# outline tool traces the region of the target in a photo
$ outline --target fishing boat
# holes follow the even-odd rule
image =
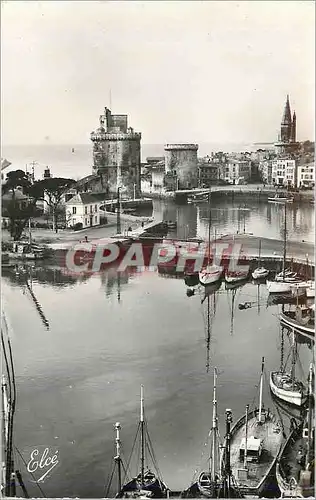
[[[287,370],[287,364],[283,362],[284,352],[284,330],[282,327],[281,348],[281,359],[279,371],[272,371],[270,374],[270,388],[273,394],[278,398],[290,404],[300,407],[305,403],[307,396],[307,392],[303,383],[295,377],[295,368],[298,356],[296,339],[293,331],[292,334],[292,342],[291,349],[292,353],[291,360],[291,371]]]
[[[315,281],[309,280],[305,281],[304,281],[297,283],[291,285],[291,292],[293,296],[306,296],[306,298],[314,298],[315,296]]]
[[[259,407],[250,411],[247,404],[245,414],[236,422],[231,431],[230,443],[231,457],[231,467],[233,476],[236,478],[237,485],[242,494],[247,495],[262,495],[268,485],[274,467],[284,439],[280,425],[275,416],[271,411],[264,408],[263,401],[263,390],[264,358],[262,358],[259,399]]]
[[[214,258],[216,255],[216,231],[215,234],[215,238],[214,242],[215,246],[213,256],[213,265],[210,264],[211,256],[211,197],[209,194],[209,214],[208,237],[208,247],[207,264],[199,273],[199,279],[201,284],[205,286],[216,282],[220,280],[223,272],[223,268],[215,264],[214,263]]]
[[[217,401],[216,394],[217,368],[214,368],[213,399],[213,404],[212,427],[209,434],[210,450],[208,461],[208,468],[199,472],[196,480],[193,480],[189,488],[182,493],[181,498],[194,498],[201,497],[214,499],[217,498],[236,498],[241,496],[238,491],[234,483],[229,465],[229,458],[230,454],[229,445],[229,440],[226,441],[226,456],[228,463],[222,463],[222,451],[221,439],[218,426]],[[228,432],[230,432],[231,415],[230,410],[227,410],[226,417],[228,428]]]
[[[293,203],[294,201],[294,197],[283,196],[279,194],[276,193],[274,197],[268,197],[268,202],[271,203]]]
[[[291,284],[296,283],[300,281],[297,276],[297,274],[291,271],[286,269],[286,258],[287,236],[287,214],[286,203],[284,206],[284,226],[283,249],[283,268],[282,272],[276,275],[274,281],[267,280],[266,285],[267,285],[267,289],[269,293],[287,293],[291,292]]]
[[[306,498],[308,497],[315,498],[315,484],[314,480],[315,474],[315,432],[314,409],[314,368],[311,363],[309,373],[308,409],[304,423],[292,429],[282,449],[276,465],[276,477],[282,498]]]
[[[265,268],[261,266],[261,238],[259,241],[258,264],[258,267],[252,272],[252,276],[254,280],[264,279],[268,276],[270,271]]]
[[[305,304],[301,305],[297,304],[295,308],[290,309],[286,311],[283,309],[279,316],[281,324],[288,327],[291,331],[293,329],[298,333],[308,336],[310,338],[314,339],[315,335],[315,304],[309,307]]]
[[[160,477],[158,471],[153,472],[146,464],[148,457],[154,457],[154,453],[150,443],[151,443],[148,432],[147,423],[145,419],[144,406],[143,386],[141,386],[140,409],[140,420],[135,440],[136,441],[139,436],[140,442],[140,472],[132,479],[124,483],[118,495],[120,498],[139,497],[164,498],[167,494],[168,488]],[[129,470],[129,463],[126,469]],[[153,460],[154,464],[156,461],[154,458]]]

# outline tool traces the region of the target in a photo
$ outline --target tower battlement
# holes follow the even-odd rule
[[[93,131],[90,135],[91,141],[127,141],[134,140],[139,141],[141,138],[141,133],[133,132],[122,133],[120,132],[117,133],[113,132],[109,132]]]

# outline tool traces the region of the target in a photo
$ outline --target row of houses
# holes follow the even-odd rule
[[[315,162],[305,163],[300,164],[299,160],[288,157],[283,158],[279,158],[272,160],[265,160],[259,164],[259,168],[263,182],[269,185],[275,185],[294,188],[312,188],[315,184]]]

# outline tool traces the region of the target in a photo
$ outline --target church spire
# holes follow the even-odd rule
[[[287,125],[291,124],[292,119],[291,118],[291,112],[289,100],[289,95],[287,95],[287,97],[286,104],[285,104],[283,116],[281,124],[283,125]]]

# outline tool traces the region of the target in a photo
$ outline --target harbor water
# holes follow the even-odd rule
[[[150,434],[163,478],[171,490],[182,490],[189,486],[195,470],[207,462],[208,453],[207,438],[211,423],[212,407],[213,367],[218,369],[218,405],[221,433],[223,438],[225,409],[231,408],[235,422],[242,414],[247,404],[258,402],[258,387],[262,355],[265,359],[264,404],[274,411],[268,387],[268,373],[280,366],[280,329],[277,315],[281,305],[267,305],[267,293],[265,284],[258,286],[250,282],[235,290],[226,290],[224,285],[208,300],[203,300],[205,291],[199,287],[191,298],[186,295],[187,287],[183,279],[173,279],[154,270],[140,273],[135,270],[118,273],[112,269],[87,277],[71,276],[62,268],[42,265],[33,269],[27,266],[4,268],[2,278],[2,294],[10,329],[17,384],[17,407],[15,423],[16,468],[21,471],[30,496],[98,498],[104,496],[115,453],[115,423],[120,421],[123,456],[127,459],[132,448],[139,418],[140,385],[144,384],[145,410]],[[257,203],[250,200],[242,210],[228,202],[212,207],[212,221],[218,232],[223,234],[239,228],[261,237],[280,239],[283,221],[280,207]],[[208,221],[208,206],[181,206],[154,201],[154,214],[166,220],[177,220],[176,237],[206,235]],[[288,224],[288,238],[314,242],[313,207],[289,207]],[[49,455],[58,452],[58,464],[41,484],[42,493],[37,487],[32,476],[26,470],[32,450],[49,448]],[[313,352],[307,344],[300,344],[298,373],[305,380]],[[242,311],[237,306],[246,300],[253,306]],[[207,343],[207,313],[210,313],[210,339]],[[31,296],[29,288],[33,291],[36,301]]]

